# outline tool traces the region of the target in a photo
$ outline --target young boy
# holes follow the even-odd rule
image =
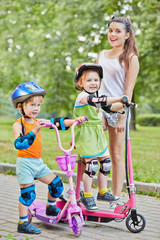
[[[56,205],[56,200],[61,194],[63,190],[63,184],[59,176],[56,176],[47,166],[43,161],[41,157],[42,151],[42,144],[41,139],[40,130],[47,122],[51,122],[57,126],[59,130],[66,130],[76,121],[82,122],[84,118],[82,117],[73,120],[65,118],[57,118],[49,120],[41,119],[37,120],[36,118],[40,111],[41,106],[45,95],[46,94],[45,90],[35,83],[33,82],[26,82],[17,86],[17,88],[13,91],[12,96],[12,101],[14,106],[18,109],[21,114],[21,118],[16,121],[13,125],[13,129],[15,140],[14,144],[16,149],[18,150],[18,155],[16,167],[16,172],[21,191],[18,207],[19,207],[19,219],[17,231],[23,233],[38,234],[42,233],[40,229],[34,227],[28,220],[28,207],[32,204],[36,197],[34,179],[37,179],[42,182],[48,185],[48,199],[46,207],[46,215],[50,215],[55,216],[61,211]]]

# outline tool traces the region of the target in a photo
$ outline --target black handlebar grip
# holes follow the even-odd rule
[[[122,99],[122,101],[125,105],[128,101],[128,97],[127,96],[123,96]]]

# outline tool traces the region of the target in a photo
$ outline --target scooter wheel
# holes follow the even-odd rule
[[[30,210],[28,210],[28,220],[31,224],[32,220],[32,214]]]
[[[146,223],[145,217],[144,219],[143,215],[139,214],[136,214],[137,218],[137,221],[133,220],[131,216],[131,213],[126,219],[126,226],[130,232],[131,231],[133,233],[137,233],[141,232],[145,227]]]
[[[72,228],[73,232],[76,236],[80,236],[82,232],[82,225],[81,220],[79,216],[80,215],[75,214],[73,215],[72,216],[72,221],[73,227]]]

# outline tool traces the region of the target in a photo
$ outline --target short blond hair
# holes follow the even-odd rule
[[[34,102],[34,98],[37,97],[39,98],[41,105],[43,102],[43,96],[41,95],[34,95],[36,96],[31,96],[28,98],[22,103],[18,103],[17,106],[17,107],[19,110],[20,112],[21,105],[24,105],[22,104],[26,105],[26,104]]]

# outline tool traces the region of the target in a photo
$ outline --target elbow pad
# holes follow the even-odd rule
[[[33,143],[36,137],[36,136],[31,130],[28,134],[21,137],[19,137],[14,141],[14,145],[16,149],[21,150],[29,148]]]
[[[125,114],[125,111],[113,111],[111,110],[112,104],[108,104],[110,105],[104,106],[102,108],[103,110],[108,113],[116,113]]]
[[[56,127],[56,123],[60,124],[59,125],[57,128],[59,129],[57,130],[65,130],[69,129],[69,127],[65,127],[64,120],[66,119],[70,119],[68,117],[62,118],[58,117],[56,118],[51,118],[50,120]]]
[[[95,95],[93,94],[89,94],[88,98],[87,96],[87,101],[89,105],[96,107],[102,107],[107,105],[107,96],[103,95],[99,97],[95,97]]]

